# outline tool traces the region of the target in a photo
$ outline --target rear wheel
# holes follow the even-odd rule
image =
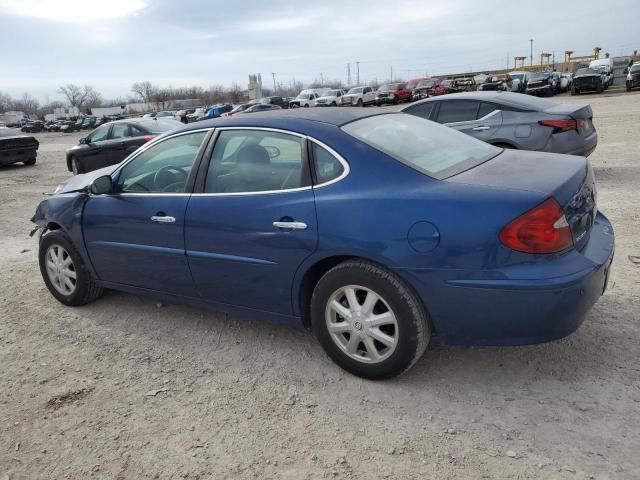
[[[315,287],[311,301],[311,317],[313,330],[324,350],[339,366],[353,374],[370,379],[384,379],[399,375],[413,366],[426,350],[431,332],[428,316],[419,300],[400,278],[377,265],[364,261],[352,260],[338,265],[324,275]]]
[[[626,91],[629,92],[630,92],[632,88],[631,87],[628,83],[626,86]]]
[[[358,99],[356,106],[359,107],[363,107],[364,105],[362,99]]]
[[[571,95],[574,96],[579,93],[576,89],[572,87],[571,91]]]
[[[36,159],[35,157],[28,160],[23,161],[23,164],[26,165],[34,165],[36,163]]]
[[[603,93],[603,91],[604,89],[602,84],[600,84],[597,89],[597,93]]]
[[[63,304],[71,306],[81,306],[98,298],[103,294],[103,289],[97,285],[84,263],[80,255],[67,235],[60,230],[55,230],[44,235],[41,240],[39,248],[39,264],[42,276],[47,287],[52,295]]]

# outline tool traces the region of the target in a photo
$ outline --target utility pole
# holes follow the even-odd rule
[[[390,82],[393,82],[393,69],[391,64],[390,69]]]
[[[351,87],[351,76],[350,63],[348,63],[347,66],[347,86]]]
[[[322,71],[320,74],[320,81],[322,87],[324,84],[324,77]]]
[[[272,72],[273,84],[273,93],[275,94],[277,90],[276,85],[275,74],[276,76],[275,72]]]
[[[508,71],[509,69],[509,61],[510,57],[508,51],[506,57],[507,63],[506,61],[507,69]]]
[[[357,69],[356,76],[357,80],[356,81],[356,85],[359,86],[360,84],[359,67],[360,61],[356,61]]]
[[[530,64],[532,67],[533,63],[533,45],[534,39],[530,39]]]

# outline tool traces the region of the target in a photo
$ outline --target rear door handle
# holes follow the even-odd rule
[[[475,131],[485,131],[490,129],[492,127],[481,125],[483,126],[478,126],[472,129]]]
[[[303,230],[307,229],[307,224],[303,222],[291,221],[275,221],[277,222],[273,222],[273,226],[282,229],[299,230]]]
[[[151,220],[158,223],[168,224],[172,224],[176,221],[175,217],[169,216],[161,216],[155,215],[150,217]]]

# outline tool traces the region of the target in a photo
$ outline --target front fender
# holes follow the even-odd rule
[[[71,241],[82,257],[86,266],[95,278],[95,273],[92,268],[89,256],[84,243],[82,228],[82,214],[89,195],[83,192],[74,192],[72,193],[53,195],[41,201],[37,207],[35,213],[31,219],[41,230],[43,235],[49,230],[62,230],[68,235]]]

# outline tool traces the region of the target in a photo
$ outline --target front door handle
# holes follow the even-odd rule
[[[176,221],[175,217],[162,215],[155,215],[150,217],[151,220],[158,223],[167,224],[172,224]]]
[[[485,131],[490,129],[491,127],[482,125],[484,126],[478,126],[472,129],[475,131]]]
[[[303,230],[307,229],[307,224],[303,222],[291,221],[277,221],[273,222],[273,226],[281,229],[298,230]]]

